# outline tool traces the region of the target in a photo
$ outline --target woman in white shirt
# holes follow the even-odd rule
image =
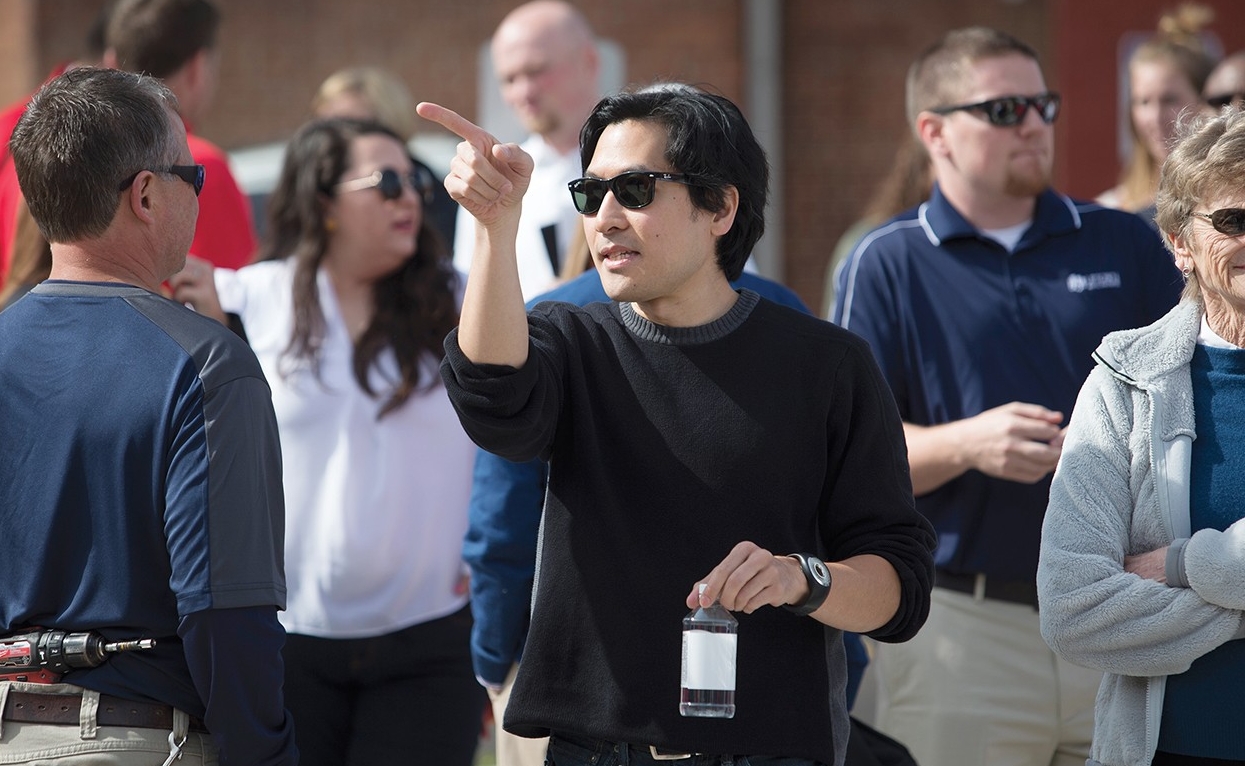
[[[469,655],[470,616],[460,554],[475,450],[462,431],[438,378],[443,338],[458,321],[459,277],[449,263],[447,247],[425,222],[423,205],[435,180],[418,172],[400,138],[376,122],[332,118],[307,124],[292,138],[269,210],[268,236],[256,263],[237,271],[217,270],[196,258],[172,281],[178,298],[219,319],[236,315],[269,380],[280,430],[287,515],[285,547],[289,605],[281,617],[289,635],[285,651],[286,693],[304,766],[419,762],[468,766],[473,762],[485,697],[474,678]]]

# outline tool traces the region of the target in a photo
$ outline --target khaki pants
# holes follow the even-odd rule
[[[1038,612],[1030,606],[993,600],[977,600],[971,595],[934,587],[929,618],[917,637],[903,644],[878,644],[875,669],[878,681],[877,728],[906,745],[920,766],[1083,766],[1089,754],[1095,698],[1102,673],[1073,666],[1054,655],[1040,637]]]
[[[175,710],[173,731],[162,729],[97,726],[93,713],[98,707],[98,693],[68,684],[0,683],[0,710],[10,689],[45,694],[64,694],[82,698],[79,725],[19,722],[0,719],[0,765],[61,763],[65,766],[162,766],[170,756],[170,734],[174,735],[179,743],[184,738],[177,766],[215,766],[219,763],[217,748],[210,735],[187,731],[188,716]]]
[[[497,766],[543,766],[549,738],[534,739],[516,736],[503,730],[504,714],[517,671],[517,664],[511,670],[500,692],[489,692],[495,721],[494,736]]]

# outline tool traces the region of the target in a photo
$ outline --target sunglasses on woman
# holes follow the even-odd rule
[[[1214,109],[1218,110],[1224,107],[1239,101],[1245,102],[1245,93],[1237,92],[1207,97],[1206,100],[1207,104]]]
[[[1203,218],[1209,221],[1215,230],[1230,237],[1238,237],[1245,234],[1245,208],[1225,208],[1216,210],[1210,213],[1194,212],[1191,215]]]
[[[992,125],[1000,127],[1009,127],[1021,124],[1027,115],[1030,108],[1034,109],[1045,124],[1052,124],[1060,112],[1061,98],[1057,93],[1050,92],[1035,96],[1007,96],[974,103],[935,108],[930,111],[936,114],[944,115],[959,111],[968,111],[982,115]]]
[[[656,181],[660,180],[698,186],[702,181],[691,175],[644,171],[628,171],[609,179],[583,177],[567,183],[577,212],[586,215],[596,214],[599,210],[607,192],[612,192],[619,204],[628,209],[642,209],[654,200]]]
[[[409,189],[419,198],[426,202],[431,190],[431,184],[425,173],[417,169],[404,176],[392,168],[387,167],[375,171],[366,176],[338,183],[336,188],[341,191],[355,191],[376,188],[385,201],[392,201],[401,197],[404,189]]]

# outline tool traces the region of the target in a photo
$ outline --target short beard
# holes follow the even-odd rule
[[[549,112],[543,112],[538,114],[529,116],[525,120],[525,126],[530,133],[543,136],[556,132],[561,125],[561,121],[556,114]]]
[[[1051,184],[1051,173],[1049,168],[1043,168],[1040,172],[1023,174],[1009,172],[1005,180],[1005,191],[1008,195],[1016,197],[1035,197],[1048,189]]]

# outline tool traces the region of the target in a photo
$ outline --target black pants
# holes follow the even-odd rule
[[[471,621],[469,607],[454,614],[380,637],[360,639],[326,639],[290,634],[285,647],[285,703],[293,716],[301,766],[381,766],[417,763],[471,766],[479,739],[486,694],[474,677],[469,648]]]

